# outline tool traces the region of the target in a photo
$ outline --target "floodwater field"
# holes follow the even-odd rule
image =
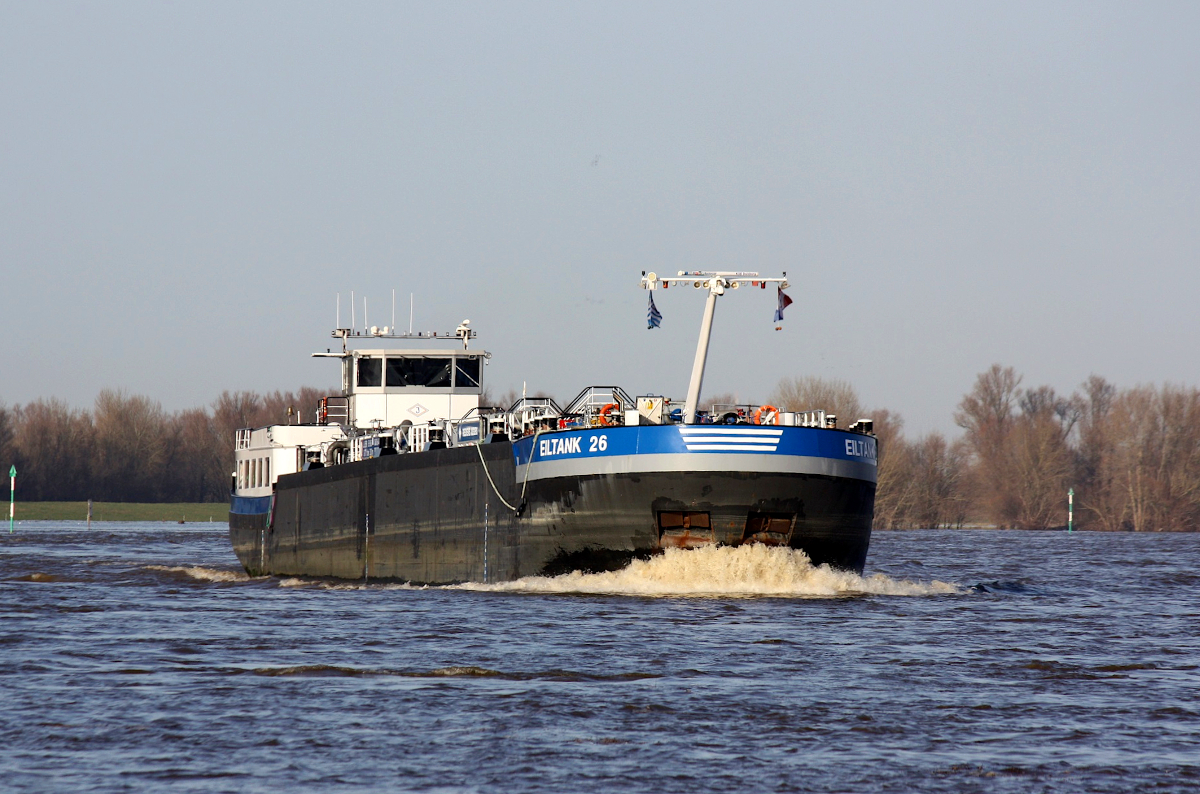
[[[930,531],[876,533],[864,578],[810,567],[801,556],[762,547],[673,553],[615,574],[433,589],[244,576],[219,525],[25,522],[0,539],[0,776],[6,791],[353,792],[746,792],[750,791],[911,792],[1185,792],[1200,788],[1200,535]]]

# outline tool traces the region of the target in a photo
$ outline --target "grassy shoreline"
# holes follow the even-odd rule
[[[93,521],[153,521],[222,522],[228,521],[229,504],[225,502],[219,503],[127,503],[93,502],[92,517]],[[38,520],[87,520],[87,502],[18,502],[16,506],[16,517],[17,521]]]

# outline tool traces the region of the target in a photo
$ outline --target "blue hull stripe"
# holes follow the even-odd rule
[[[815,469],[854,471],[857,478],[873,480],[877,461],[877,443],[873,436],[819,428],[739,425],[666,425],[662,426],[604,427],[544,434],[519,440],[513,446],[515,463],[519,468],[533,462],[532,474],[542,467],[537,464],[564,461],[593,461],[593,466],[569,466],[562,469],[593,469],[650,470],[628,460],[632,457],[654,457],[653,470],[687,470],[693,467],[708,471],[727,470],[802,471]],[[679,456],[679,465],[663,465],[671,456]],[[732,456],[729,460],[700,463],[700,459],[719,458]]]
[[[270,511],[272,496],[254,497],[238,496],[234,495],[231,499],[230,512],[235,514],[244,515],[260,515],[269,513]]]

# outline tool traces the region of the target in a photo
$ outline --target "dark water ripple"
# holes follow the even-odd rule
[[[868,569],[898,580],[956,582],[958,593],[903,596],[872,594],[822,598],[686,598],[365,587],[343,588],[241,576],[220,525],[99,525],[28,523],[0,541],[0,787],[12,792],[172,790],[186,792],[562,791],[1179,792],[1200,790],[1200,536],[969,532],[877,533]]]

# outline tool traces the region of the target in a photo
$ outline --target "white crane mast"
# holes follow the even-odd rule
[[[695,424],[697,408],[703,379],[717,298],[725,294],[726,289],[737,289],[744,285],[753,286],[764,286],[768,283],[778,284],[781,290],[789,286],[785,272],[782,277],[762,277],[756,272],[732,271],[678,271],[675,277],[661,277],[653,272],[644,272],[640,284],[645,289],[654,290],[661,286],[690,284],[696,289],[708,289],[708,294],[700,329],[696,352],[683,413],[684,424]]]

